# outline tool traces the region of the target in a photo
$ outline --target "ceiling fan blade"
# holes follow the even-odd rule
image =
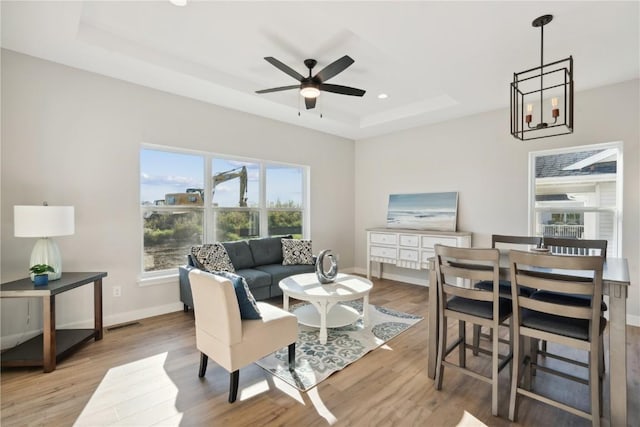
[[[297,89],[301,86],[299,85],[293,85],[289,86],[279,87],[256,91],[257,94],[261,94],[274,92],[288,90],[293,89]]]
[[[321,83],[328,80],[343,71],[352,64],[355,63],[353,59],[347,55],[333,62],[317,73],[313,80],[317,80]]]
[[[305,98],[305,103],[306,109],[311,109],[315,108],[317,98]]]
[[[345,95],[358,96],[362,97],[366,92],[365,90],[345,86],[330,84],[321,84],[319,88],[320,90]]]
[[[275,67],[299,81],[302,81],[305,77],[288,66],[273,57],[265,57],[264,59],[268,62],[275,66]]]

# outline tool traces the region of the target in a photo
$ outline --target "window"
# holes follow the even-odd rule
[[[264,161],[248,160],[203,153],[187,153],[165,148],[142,147],[140,157],[141,174],[140,178],[141,212],[143,221],[143,274],[172,269],[185,263],[185,258],[191,246],[208,242],[237,240],[263,236],[290,234],[299,237],[305,236],[304,227],[307,212],[306,192],[307,168],[302,166],[279,164]]]
[[[608,143],[595,145],[534,152],[530,153],[530,179],[531,187],[530,230],[534,235],[582,239],[603,239],[608,241],[607,255],[613,257],[620,256],[622,229],[621,213],[622,203],[622,143]]]

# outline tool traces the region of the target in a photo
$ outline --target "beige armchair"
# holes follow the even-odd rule
[[[234,288],[230,280],[197,269],[190,271],[189,276],[193,297],[196,332],[196,346],[201,353],[199,377],[204,377],[209,357],[230,372],[230,381],[229,402],[233,403],[236,399],[238,387],[239,369],[283,347],[288,346],[289,370],[295,369],[295,345],[298,331],[297,320],[294,315],[279,308],[263,302],[257,303],[262,316],[260,320],[242,320]]]

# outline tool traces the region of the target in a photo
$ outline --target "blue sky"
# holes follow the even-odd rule
[[[205,156],[178,153],[146,149],[142,149],[140,155],[141,185],[141,202],[151,202],[165,198],[165,194],[183,192],[188,188],[204,188],[204,184]],[[302,200],[302,168],[280,165],[268,164],[267,169],[267,202],[279,200],[285,202],[292,200],[300,204]],[[257,206],[259,201],[259,165],[255,163],[214,158],[212,174],[233,170],[242,166],[247,166],[248,184],[247,198],[249,206]],[[227,207],[238,206],[239,200],[239,179],[235,178],[217,185],[214,194],[214,202]]]

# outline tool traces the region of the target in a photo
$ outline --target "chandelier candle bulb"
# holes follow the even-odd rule
[[[558,98],[555,97],[551,99],[552,109],[552,118],[553,116],[556,120],[559,115],[558,102]]]
[[[525,119],[526,123],[531,123],[532,119],[533,105],[531,104],[527,104],[527,113]]]

